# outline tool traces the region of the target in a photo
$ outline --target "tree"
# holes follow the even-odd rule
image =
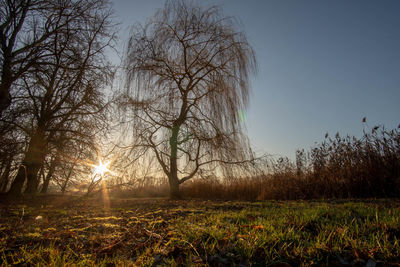
[[[201,172],[213,170],[229,171],[232,165],[251,161],[252,155],[239,114],[247,106],[249,95],[249,74],[256,71],[256,62],[254,53],[243,32],[239,31],[235,19],[231,17],[223,17],[218,7],[203,8],[191,2],[174,0],[166,2],[165,7],[157,12],[144,27],[139,25],[132,31],[125,56],[126,90],[123,99],[126,115],[132,119],[134,136],[140,140],[138,149],[149,151],[153,153],[169,181],[171,198],[180,197],[179,185]]]
[[[18,41],[20,41],[19,34],[22,31],[24,23],[34,6],[36,5],[36,1],[15,1],[9,0],[0,2],[0,13],[1,17],[0,24],[0,39],[1,61],[0,101],[0,115],[4,109],[8,107],[11,101],[10,89],[12,84],[24,71],[24,70],[29,68],[29,64],[24,64],[26,61],[23,56],[30,49],[27,47],[35,47],[34,43],[21,47],[19,47]],[[19,60],[22,61],[17,70],[13,68]],[[18,55],[22,55],[21,59]],[[36,53],[32,53],[33,54],[37,55]]]
[[[17,163],[20,159],[23,152],[23,148],[25,144],[23,137],[19,131],[17,131],[16,127],[13,125],[2,124],[0,120],[0,192],[6,192],[10,181],[16,167],[17,167]]]
[[[87,136],[93,137],[97,124],[101,124],[102,119],[101,115],[105,106],[102,99],[102,90],[107,83],[110,72],[110,66],[105,59],[105,50],[110,44],[114,37],[110,20],[111,14],[107,0],[91,0],[81,1],[65,0],[56,2],[60,4],[60,9],[68,14],[78,12],[82,16],[74,16],[62,30],[55,32],[48,41],[48,45],[42,48],[47,57],[45,64],[35,64],[20,80],[19,86],[15,86],[13,93],[15,109],[14,113],[19,115],[18,119],[13,118],[7,122],[16,125],[25,132],[29,141],[20,167],[9,191],[10,196],[18,196],[21,192],[25,181],[27,181],[25,192],[31,194],[36,193],[38,186],[38,179],[37,174],[42,167],[49,152],[49,145],[61,139],[82,138]],[[58,16],[57,11],[53,16]]]
[[[11,103],[12,97],[11,91],[13,84],[36,66],[46,64],[49,57],[53,57],[48,52],[47,48],[54,39],[54,36],[75,27],[80,27],[78,21],[82,21],[83,16],[89,18],[93,15],[94,10],[104,5],[105,0],[84,0],[80,1],[68,0],[57,1],[51,0],[4,0],[0,2],[0,57],[1,61],[0,66],[1,73],[0,88],[0,116]]]
[[[74,138],[66,138],[60,139],[54,144],[52,144],[52,153],[47,156],[48,162],[47,172],[43,180],[43,182],[40,193],[47,193],[51,180],[54,185],[58,185],[62,193],[65,193],[69,186],[78,183],[87,182],[82,178],[89,176],[92,168],[90,164],[95,161],[97,152],[95,144],[95,134],[91,135],[85,134],[87,135],[74,136]]]

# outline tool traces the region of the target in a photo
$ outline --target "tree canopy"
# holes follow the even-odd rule
[[[125,55],[126,90],[122,99],[128,111],[127,116],[132,119],[134,137],[140,140],[139,150],[151,151],[169,180],[171,197],[179,197],[179,184],[193,177],[200,172],[217,168],[224,171],[230,171],[232,163],[245,163],[252,159],[252,153],[239,114],[247,107],[250,88],[248,76],[256,71],[256,62],[254,52],[234,17],[224,17],[219,7],[214,6],[205,8],[192,2],[177,0],[166,2],[164,8],[157,11],[147,24],[137,26],[132,30]]]

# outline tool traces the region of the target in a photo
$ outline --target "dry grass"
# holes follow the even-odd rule
[[[398,128],[389,131],[382,127],[375,127],[369,132],[365,132],[361,138],[349,136],[342,137],[338,133],[332,138],[327,135],[324,141],[307,151],[299,149],[296,154],[296,162],[291,161],[287,158],[269,159],[261,166],[257,166],[264,173],[250,176],[226,178],[221,180],[212,177],[204,178],[194,178],[181,185],[181,191],[184,198],[218,199],[233,200],[259,200],[278,199],[282,200],[305,199],[327,199],[382,198],[400,198],[400,133]],[[167,179],[162,180],[158,179],[153,182],[149,179],[146,184],[122,190],[113,190],[112,195],[116,197],[167,197],[169,190]]]
[[[310,199],[343,198],[383,198],[400,196],[400,133],[398,129],[388,131],[382,127],[374,127],[369,133],[365,132],[361,138],[347,136],[342,138],[338,133],[333,139],[327,135],[324,141],[309,151],[298,150],[295,163],[286,158],[281,158],[269,162],[268,169],[264,175],[243,178],[227,179],[222,182],[214,180],[194,180],[183,187],[184,196],[189,197],[219,199],[240,199],[253,200],[276,199]]]
[[[0,266],[16,265],[21,266],[312,266],[398,266],[400,251],[399,239],[400,235],[400,202],[391,200],[361,201],[267,201],[255,202],[233,201],[212,201],[190,200],[173,201],[166,199],[110,199],[109,207],[105,209],[101,198],[66,198],[53,196],[20,203],[0,204]]]

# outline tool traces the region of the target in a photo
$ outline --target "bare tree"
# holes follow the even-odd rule
[[[114,37],[110,20],[111,13],[107,1],[99,0],[92,0],[80,1],[66,0],[57,2],[70,12],[85,10],[81,15],[70,21],[67,27],[52,35],[43,53],[49,54],[45,64],[36,64],[29,73],[25,74],[13,93],[16,111],[20,118],[9,120],[8,123],[16,125],[25,132],[28,137],[29,142],[20,167],[8,194],[15,196],[20,194],[26,179],[27,183],[25,192],[31,194],[36,193],[38,184],[37,174],[44,162],[46,156],[49,152],[49,144],[56,142],[61,135],[68,139],[89,136],[93,137],[96,128],[102,121],[101,114],[105,107],[102,97],[102,90],[107,83],[107,77],[111,77],[110,66],[105,58],[105,50],[110,44]]]
[[[45,176],[43,171],[43,182],[42,186],[40,190],[40,193],[44,194],[47,193],[48,188],[51,180],[56,170],[57,165],[59,164],[60,156],[60,149],[56,149],[55,154],[56,155],[51,156],[48,166],[48,170]],[[42,170],[44,169],[45,165],[44,163],[42,166]]]
[[[77,142],[74,140],[71,144],[71,140],[65,144],[69,151],[68,153],[62,153],[59,156],[58,167],[53,173],[51,178],[60,189],[63,194],[66,192],[68,187],[77,183],[82,184],[82,177],[90,176],[90,168],[87,163],[90,158],[91,160],[96,153],[94,147],[93,149],[93,144],[86,144],[81,142]]]
[[[157,159],[162,171],[168,176],[170,187],[170,197],[175,198],[180,197],[179,185],[195,176],[199,171],[216,170],[229,171],[232,165],[251,161],[252,154],[238,114],[247,107],[249,93],[249,74],[256,71],[256,62],[254,53],[243,32],[239,31],[236,20],[231,17],[224,17],[218,7],[203,8],[194,3],[181,0],[166,1],[165,7],[157,12],[145,26],[138,25],[132,32],[127,47],[125,62],[127,86],[123,97],[128,117],[132,118],[134,135],[141,140],[139,149],[151,151]]]
[[[7,156],[8,157],[3,157],[1,161],[1,165],[0,170],[1,170],[0,175],[0,192],[2,192],[6,191],[7,186],[8,186],[11,169],[13,161],[13,156],[10,152]]]
[[[91,18],[94,10],[104,5],[105,0],[83,0],[81,1],[69,0],[56,1],[52,0],[3,0],[0,3],[0,66],[1,73],[0,88],[0,115],[10,105],[12,96],[11,91],[13,84],[36,66],[46,64],[48,57],[52,57],[46,48],[53,40],[55,35],[59,34],[64,31],[79,27],[79,23],[75,23],[84,17]]]
[[[15,174],[15,170],[17,166],[17,163],[20,159],[23,153],[23,148],[26,142],[25,141],[22,134],[12,125],[8,125],[0,123],[0,192],[5,192],[8,187],[13,175]]]
[[[9,0],[0,2],[0,13],[1,17],[0,22],[0,37],[1,59],[0,102],[0,115],[4,109],[8,107],[11,101],[10,89],[12,84],[17,78],[17,76],[21,75],[29,66],[21,62],[20,67],[17,71],[13,67],[17,65],[16,61],[20,60],[24,61],[23,57],[19,58],[19,54],[24,54],[25,50],[29,50],[28,45],[24,48],[19,46],[18,41],[20,41],[19,35],[23,30],[24,23],[37,1],[15,1]]]

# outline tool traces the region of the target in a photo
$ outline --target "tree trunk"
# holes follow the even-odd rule
[[[172,130],[172,134],[170,140],[171,155],[170,156],[170,172],[168,176],[169,180],[170,190],[170,198],[173,199],[177,199],[181,198],[181,197],[179,189],[179,182],[177,164],[177,155],[178,137],[179,129],[180,129],[179,125],[174,125],[173,129]]]
[[[3,58],[4,58],[2,69],[1,79],[0,86],[0,117],[2,113],[9,105],[10,105],[11,101],[10,89],[13,81],[11,67],[11,59],[10,61],[11,55],[9,47],[2,52],[4,52]]]
[[[38,130],[35,135],[31,138],[28,150],[25,154],[25,158],[19,168],[16,176],[14,180],[8,193],[12,197],[18,197],[21,195],[23,186],[27,179],[27,185],[25,193],[30,194],[35,194],[37,191],[38,182],[37,184],[37,175],[43,163],[46,154],[45,149],[45,139],[43,131]]]
[[[22,192],[22,189],[26,179],[27,175],[27,170],[26,172],[27,166],[26,168],[27,163],[24,161],[23,161],[18,169],[17,175],[12,183],[8,193],[11,197],[17,197],[21,196]]]
[[[53,167],[53,163],[51,163],[50,168],[44,180],[40,193],[45,194],[46,194],[48,189],[49,183],[54,172],[54,169],[56,169],[51,167]]]
[[[174,177],[169,177],[170,194],[170,198],[173,199],[181,199],[181,195],[179,189],[179,181],[177,177],[173,178]]]
[[[68,180],[62,185],[61,190],[62,195],[66,194],[65,193],[68,181]]]
[[[42,178],[42,176],[44,181],[44,160],[43,158],[43,162],[40,166],[36,175],[36,178],[31,180],[31,186],[28,179],[27,187],[25,191],[26,194],[36,194],[38,191],[39,185]]]
[[[50,181],[53,175],[57,164],[59,159],[59,149],[57,149],[56,154],[56,155],[52,161],[51,161],[50,165],[49,170],[44,180],[43,185],[41,191],[42,194],[48,193],[47,192],[49,184]]]
[[[24,193],[27,194],[33,195],[37,193],[39,182],[38,172],[43,165],[46,153],[41,149],[39,147],[38,151],[35,151],[35,157],[32,161],[29,170],[27,167],[27,185]]]
[[[65,181],[62,186],[61,189],[62,194],[64,194],[66,190],[67,186],[71,176],[72,176],[73,169],[74,169],[76,165],[76,161],[75,161],[73,166],[70,167],[69,170],[68,174],[65,180]]]
[[[25,193],[33,193],[34,189],[35,189],[37,174],[40,168],[40,165],[36,164],[32,161],[32,159],[31,155],[27,155],[22,163],[19,168],[16,176],[14,180],[8,193],[11,197],[17,197],[21,196],[22,192],[23,186],[26,180],[28,181]]]
[[[11,167],[13,159],[13,158],[14,157],[10,156],[7,161],[4,171],[1,176],[0,183],[0,192],[4,192],[6,191],[9,180],[10,170],[11,172]]]

